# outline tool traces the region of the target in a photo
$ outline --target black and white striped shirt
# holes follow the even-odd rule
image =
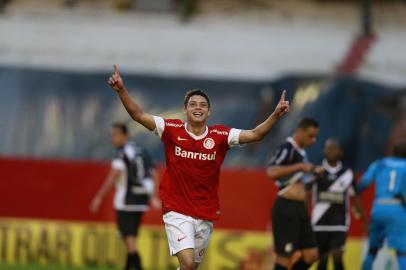
[[[324,175],[319,177],[312,185],[313,204],[312,215],[312,223],[314,231],[347,231],[350,223],[349,201],[349,197],[355,193],[355,188],[354,175],[352,170],[345,166],[344,167],[340,161],[335,167],[330,166],[325,159],[322,164],[325,169]]]
[[[278,147],[275,151],[268,164],[268,167],[277,166],[291,165],[297,163],[308,162],[306,151],[298,146],[292,137],[288,137],[285,142]],[[283,189],[285,186],[289,185],[289,179],[290,179],[299,173],[294,173],[280,179],[277,179],[276,183],[279,189]]]
[[[117,148],[115,156],[110,166],[114,169],[122,171],[121,177],[116,181],[114,203],[115,210],[126,211],[144,211],[148,210],[149,196],[153,193],[154,185],[151,175],[151,170],[155,167],[147,151],[134,143],[129,142],[121,148]]]

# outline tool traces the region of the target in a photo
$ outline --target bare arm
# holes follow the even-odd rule
[[[151,170],[151,176],[154,182],[154,190],[150,200],[150,202],[153,208],[158,209],[162,208],[161,207],[161,202],[159,198],[159,187],[160,181],[158,173],[156,169],[155,168]]]
[[[294,163],[296,164],[286,165],[272,166],[267,168],[266,172],[268,177],[272,179],[279,179],[284,177],[295,173],[301,171],[306,172],[310,172],[314,167],[315,166],[309,163]]]
[[[368,223],[366,214],[361,202],[361,199],[359,195],[355,195],[354,198],[354,204],[352,210],[352,211],[354,215],[357,219],[361,219],[363,226],[364,231],[367,232],[368,230]]]
[[[97,212],[102,201],[105,196],[111,188],[115,182],[117,178],[121,175],[122,171],[115,169],[111,169],[104,182],[99,190],[93,199],[91,203],[90,209],[93,213]]]
[[[273,113],[263,122],[257,126],[253,129],[249,130],[242,130],[239,137],[239,143],[242,144],[254,142],[262,140],[265,136],[271,129],[278,119],[284,115],[290,110],[289,101],[285,101],[286,91],[284,90],[281,96],[280,100],[275,109]]]
[[[139,123],[145,127],[150,130],[154,130],[156,127],[155,122],[152,115],[144,112],[141,108],[130,96],[119,73],[117,65],[114,65],[114,71],[110,78],[109,77],[108,83],[111,87],[118,95],[120,99],[126,110],[133,120]]]

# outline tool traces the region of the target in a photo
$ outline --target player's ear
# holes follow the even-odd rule
[[[209,108],[208,112],[208,116],[212,115],[211,114],[211,110]]]

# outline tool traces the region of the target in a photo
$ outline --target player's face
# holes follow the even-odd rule
[[[198,95],[195,95],[190,97],[188,102],[184,111],[187,117],[187,121],[193,123],[205,123],[207,119],[210,114],[210,111],[208,103],[206,99],[202,96]]]
[[[342,152],[340,147],[337,143],[327,140],[324,147],[324,152],[325,156],[328,161],[337,161],[341,158],[341,154]]]
[[[316,143],[317,139],[317,136],[319,132],[319,128],[313,127],[308,127],[305,129],[300,129],[300,135],[301,147],[305,148],[310,146]]]
[[[127,141],[127,135],[120,130],[121,129],[116,128],[112,128],[111,131],[110,136],[111,138],[111,142],[114,147],[120,147],[124,145]]]

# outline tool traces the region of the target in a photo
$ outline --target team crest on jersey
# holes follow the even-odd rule
[[[215,143],[213,139],[211,138],[206,138],[203,143],[203,145],[206,149],[210,150],[211,149],[215,146]]]

